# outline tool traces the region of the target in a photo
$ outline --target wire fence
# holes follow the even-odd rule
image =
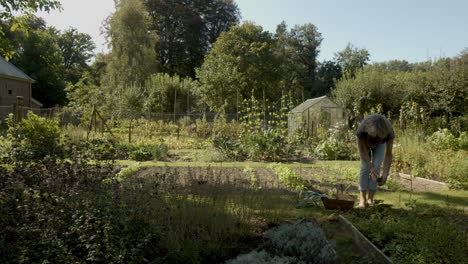
[[[22,118],[26,118],[28,113],[28,112],[32,112],[35,114],[44,118],[48,118],[49,119],[54,118],[58,110],[57,108],[33,108],[21,106],[19,106],[15,109],[16,108],[12,105],[8,106],[0,106],[0,119],[3,123],[8,116],[8,115],[12,113],[15,114],[15,110],[17,112],[16,115]]]

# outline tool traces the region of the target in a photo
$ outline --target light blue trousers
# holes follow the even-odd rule
[[[365,161],[361,157],[361,165],[359,181],[359,190],[362,192],[370,191],[371,192],[377,192],[377,182],[373,181],[370,175],[370,170],[367,165]],[[381,165],[385,156],[386,144],[380,144],[373,150],[371,150],[369,154],[373,165],[377,172],[380,172]]]

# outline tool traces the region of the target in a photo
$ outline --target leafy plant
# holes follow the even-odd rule
[[[17,123],[18,124],[13,123],[12,115],[10,115],[8,122],[7,120],[8,126],[7,137],[12,141],[12,151],[11,155],[14,160],[21,161],[39,160],[47,156],[54,157],[61,155],[63,148],[60,142],[60,130],[58,121],[43,118],[38,116],[31,112],[28,112],[27,119],[24,119]]]
[[[459,143],[457,138],[447,129],[438,129],[440,130],[436,132],[430,136],[428,140],[433,144],[436,148],[444,150],[451,149],[455,150],[459,149]]]
[[[307,187],[307,183],[300,175],[296,173],[290,168],[278,163],[268,166],[278,175],[279,181],[285,184],[289,187],[297,191],[302,191],[306,189]]]

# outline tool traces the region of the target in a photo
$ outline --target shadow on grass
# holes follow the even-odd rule
[[[444,194],[433,192],[421,192],[419,193],[415,193],[420,196],[421,196],[425,199],[442,202],[444,202],[448,204],[454,204],[459,206],[468,207],[468,196],[466,197],[462,197],[448,194]]]

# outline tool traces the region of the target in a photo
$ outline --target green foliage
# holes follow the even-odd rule
[[[93,160],[114,160],[116,157],[115,142],[111,140],[103,139],[98,139],[93,139],[87,142],[86,143],[85,147],[86,151],[90,154]]]
[[[337,257],[333,244],[327,240],[323,231],[317,225],[308,222],[293,225],[288,223],[267,231],[266,236],[268,240],[267,244],[263,250],[256,250],[238,257],[227,262],[227,264],[264,264],[268,263],[275,264],[303,264],[307,263],[316,264],[333,264]]]
[[[0,27],[0,55],[4,57],[8,60],[12,58],[16,53],[11,42],[11,39],[4,39],[3,36],[10,31],[20,30],[27,33],[28,27],[27,20],[31,17],[33,13],[40,11],[50,11],[56,9],[61,9],[61,5],[60,1],[56,0],[5,0],[0,2],[0,7],[2,7],[0,11],[0,20],[5,20],[12,19],[13,23],[6,33],[2,27]],[[23,16],[14,18],[18,14],[23,14]]]
[[[355,77],[346,75],[336,83],[336,88],[331,92],[339,105],[345,106],[351,122],[355,123],[359,117],[363,117],[371,109],[382,103],[382,112],[386,114],[388,112],[397,113],[405,96],[403,80],[403,75],[395,72],[386,72],[380,69],[369,68],[365,68],[356,72]]]
[[[64,70],[64,59],[58,43],[59,32],[52,28],[32,30],[25,34],[19,37],[21,45],[21,53],[13,58],[11,62],[35,80],[32,96],[47,107],[52,107],[56,104],[64,104],[66,98],[64,89],[66,85],[63,78]]]
[[[449,210],[443,210],[434,206],[425,206],[416,204],[410,204],[412,210],[397,210],[389,208],[388,205],[379,205],[372,209],[365,212],[361,212],[355,213],[351,220],[356,227],[379,248],[396,263],[407,263],[411,264],[422,263],[464,263],[464,259],[468,257],[466,249],[466,230],[460,222],[456,223],[458,218],[463,216]],[[453,214],[453,217],[443,216],[447,214]]]
[[[269,128],[263,129],[253,133],[242,133],[240,142],[242,149],[250,159],[254,160],[258,160],[275,161],[280,160],[288,152],[288,148],[286,142],[286,138],[284,134],[275,129]]]
[[[110,184],[116,182],[121,182],[125,180],[129,179],[134,176],[140,171],[141,167],[140,168],[140,163],[137,162],[127,167],[120,169],[120,170],[114,177],[105,179],[103,181],[104,184]]]
[[[312,263],[316,264],[321,263],[333,263],[336,258],[336,253],[333,244],[328,241],[323,231],[315,224],[308,222],[297,224],[287,224],[279,226],[267,232],[266,237],[270,239],[271,246],[273,247],[273,251],[276,255],[294,257],[306,263]]]
[[[468,188],[468,175],[465,173],[468,168],[468,161],[464,150],[454,150],[450,149],[451,145],[458,148],[458,140],[448,133],[445,135],[443,130],[434,134],[437,136],[431,136],[430,139],[419,138],[408,131],[406,135],[399,139],[399,144],[394,146],[393,155],[394,166],[397,171],[410,174],[414,176],[439,180],[449,183],[454,188]]]
[[[194,96],[192,95],[194,88],[195,90],[196,83],[189,78],[182,78],[177,75],[172,76],[165,73],[158,73],[150,75],[145,83],[144,94],[146,94],[146,98],[144,98],[146,111],[153,112],[181,113],[188,112],[197,105]]]
[[[119,151],[121,157],[125,157],[127,156],[132,159],[137,161],[160,160],[164,159],[167,155],[168,149],[167,145],[163,143],[157,144],[151,143],[147,143],[141,142],[143,143],[138,143],[133,145],[129,144],[125,145],[121,145],[118,147]]]
[[[401,127],[405,126],[407,121],[422,125],[431,133],[440,128],[450,128],[457,134],[463,132],[466,127],[465,115],[468,95],[467,94],[466,83],[468,76],[468,64],[457,58],[451,59],[441,59],[433,63],[429,62],[424,71],[420,71],[415,68],[410,72],[394,71],[379,67],[367,67],[356,72],[354,76],[346,76],[336,83],[336,87],[332,92],[337,102],[344,106],[347,110],[352,122],[354,122],[376,105],[382,104],[383,113],[400,113]],[[438,118],[443,118],[446,122],[439,122]]]
[[[356,145],[355,136],[352,132],[348,130],[346,126],[342,124],[339,124],[327,130],[325,134],[321,137],[317,137],[318,143],[315,147],[312,144],[313,150],[313,155],[319,159],[328,160],[354,160],[359,159],[357,152]]]
[[[143,148],[138,148],[130,153],[130,157],[132,160],[139,161],[147,161],[152,160],[152,155],[150,152]]]
[[[18,123],[14,125],[11,115],[8,124],[7,136],[12,142],[11,156],[13,160],[20,161],[40,160],[48,156],[53,157],[60,155],[62,151],[62,147],[60,143],[60,129],[57,121],[43,118],[36,115],[29,111],[27,118],[22,120]]]
[[[467,134],[465,131],[461,136],[460,134],[460,138],[456,138],[448,129],[440,129],[440,130],[432,134],[428,139],[433,146],[439,149],[444,150],[450,149],[454,150],[463,149],[461,145],[465,145],[466,148]]]
[[[157,71],[158,60],[156,59],[155,48],[157,37],[154,32],[149,31],[150,25],[150,19],[145,5],[142,0],[124,0],[117,3],[116,10],[109,19],[106,33],[110,41],[110,46],[111,50],[108,56],[108,63],[106,67],[106,71],[103,82],[108,89],[109,95],[119,95],[126,86],[134,84],[138,85],[142,85],[147,78],[153,73]]]
[[[229,28],[237,23],[240,18],[240,12],[235,1],[211,1],[187,0],[182,3],[181,2],[165,0],[147,0],[145,3],[150,16],[150,25],[149,30],[158,34],[159,38],[156,47],[157,56],[159,61],[161,61],[161,72],[166,73],[172,76],[176,75],[193,78],[195,77],[195,68],[200,67],[207,52],[211,49],[212,45],[221,33],[229,30]]]
[[[335,59],[340,66],[343,70],[343,72],[353,78],[358,70],[364,67],[368,63],[370,55],[367,49],[363,48],[358,48],[350,43],[348,43],[345,49],[335,54]]]
[[[196,122],[196,133],[199,138],[206,138],[211,135],[212,129],[206,118],[206,114],[205,116],[204,114],[202,119],[197,119]]]
[[[214,148],[223,155],[226,159],[231,160],[241,160],[246,157],[245,156],[244,150],[241,148],[239,142],[238,142],[230,137],[226,136],[215,136],[212,141],[213,145]]]
[[[227,111],[235,111],[243,100],[253,93],[256,98],[268,98],[275,101],[280,98],[280,91],[277,89],[278,85],[279,76],[276,70],[280,65],[278,59],[274,56],[273,51],[274,42],[270,33],[264,31],[262,27],[249,23],[245,23],[240,26],[233,26],[229,31],[222,34],[213,45],[210,53],[206,56],[203,64],[197,72],[197,76],[202,83],[196,92],[202,102],[209,106],[211,110],[217,111],[225,102],[228,102]]]
[[[62,53],[64,60],[65,74],[64,79],[68,82],[74,84],[78,82],[84,73],[89,67],[88,64],[89,60],[93,57],[93,53],[96,48],[91,36],[85,33],[81,33],[75,28],[71,28],[62,32],[59,36],[58,40],[58,44]]]
[[[257,224],[259,219],[272,219],[276,221],[285,199],[289,200],[290,196],[271,190],[253,190],[235,175],[229,182],[224,174],[214,174],[212,170],[187,169],[185,174],[168,167],[147,177],[140,177],[134,174],[137,165],[123,170],[116,176],[115,165],[92,164],[79,153],[69,153],[70,160],[66,162],[46,161],[25,166],[15,165],[10,170],[0,167],[0,242],[0,263],[75,263],[79,262],[108,263],[141,263],[149,260],[159,263],[222,263],[227,259],[251,248],[252,242],[260,241],[259,228],[263,229],[267,224]],[[265,182],[259,178],[259,186],[265,186]]]
[[[327,160],[338,160],[349,159],[352,153],[351,152],[347,147],[344,142],[341,142],[334,138],[330,138],[320,142],[315,149],[314,153],[318,157],[316,158]]]
[[[307,182],[304,180],[302,178],[299,174],[295,173],[292,169],[283,165],[279,163],[275,163],[269,166],[278,176],[280,182],[286,184],[288,187],[293,189],[297,191],[303,191],[305,190],[307,186]]]
[[[284,21],[277,26],[275,37],[275,54],[281,62],[278,69],[281,74],[280,87],[282,94],[288,94],[293,98],[302,100],[313,97],[317,95],[323,95],[322,88],[317,85],[316,80],[319,76],[316,76],[317,68],[317,57],[320,45],[323,39],[321,34],[315,25],[309,23],[302,25],[296,25],[288,31],[286,23]]]

